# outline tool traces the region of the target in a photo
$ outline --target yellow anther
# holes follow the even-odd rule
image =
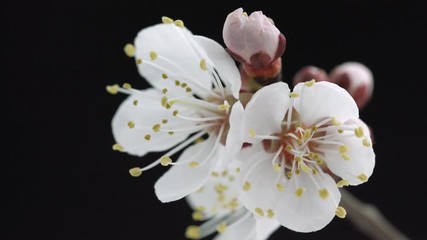
[[[312,133],[311,130],[312,129],[307,129],[304,131],[303,138],[306,140],[310,138]]]
[[[345,209],[343,207],[339,206],[336,208],[336,212],[335,213],[337,217],[341,218],[345,218],[347,213]]]
[[[162,76],[162,78],[166,80],[168,77],[169,76],[165,73],[163,73]]]
[[[124,151],[124,147],[121,145],[117,143],[113,145],[112,148],[113,150],[123,152]]]
[[[218,225],[217,226],[216,230],[220,233],[224,233],[226,231],[227,227],[227,225],[223,222]]]
[[[124,47],[124,49],[123,49],[125,53],[128,57],[134,57],[135,55],[135,48],[133,44],[129,43],[127,43]]]
[[[238,167],[235,169],[236,173],[240,173],[240,167]]]
[[[354,133],[356,136],[356,137],[360,138],[364,136],[364,131],[362,127],[358,127],[354,129]]]
[[[245,181],[244,185],[243,183],[243,190],[247,192],[248,191],[251,189],[251,185],[248,181]]]
[[[311,79],[313,80],[307,81],[303,84],[308,87],[312,87],[315,83],[316,82],[315,79]]]
[[[313,152],[309,152],[308,155],[309,160],[310,159],[314,159],[315,157],[315,153]]]
[[[299,96],[299,93],[295,92],[291,92],[290,94],[289,92],[289,96],[292,98],[295,98]]]
[[[181,20],[175,20],[174,22],[175,26],[180,27],[184,27],[184,22]]]
[[[127,126],[131,129],[133,129],[135,127],[135,123],[132,121],[128,121]]]
[[[249,136],[253,138],[257,137],[256,136],[256,131],[254,129],[250,129],[249,132]]]
[[[162,96],[161,101],[161,106],[166,107],[168,100],[169,99],[165,96]]]
[[[295,161],[300,162],[302,161],[302,157],[300,156],[295,156],[294,159]]]
[[[344,179],[343,179],[339,181],[338,181],[336,185],[337,185],[337,187],[341,188],[345,186],[349,186],[349,181]]]
[[[193,92],[191,91],[193,90],[189,87],[188,87],[185,89],[187,93]]]
[[[232,200],[228,203],[228,207],[233,210],[237,208],[239,205],[238,201],[236,200],[238,199],[234,199]]]
[[[138,167],[134,167],[136,168],[131,168],[129,171],[130,175],[134,177],[138,177],[140,176],[142,172],[140,168]]]
[[[280,164],[279,163],[275,163],[273,164],[273,168],[276,172],[280,172],[281,168]]]
[[[223,103],[225,104],[218,105],[218,109],[220,110],[224,110],[225,111],[229,110],[230,106],[228,103],[228,102]]]
[[[219,177],[220,175],[218,172],[214,171],[212,171],[211,174],[211,176],[215,177]]]
[[[228,170],[223,170],[223,172],[221,174],[222,177],[226,177],[228,174]]]
[[[293,174],[292,172],[287,172],[286,174],[288,178],[291,178]]]
[[[163,88],[162,91],[163,94],[166,94],[168,90],[167,88]]]
[[[151,60],[153,61],[157,59],[158,55],[155,51],[151,51],[149,54]]]
[[[329,191],[325,188],[321,189],[319,191],[319,196],[323,199],[327,199],[329,196]]]
[[[168,123],[168,119],[162,119],[162,124],[167,124]]]
[[[195,168],[199,166],[199,162],[193,161],[189,163],[189,167],[191,168]]]
[[[160,159],[160,164],[163,166],[167,166],[172,163],[172,159],[170,157],[166,156],[162,156]]]
[[[299,188],[295,191],[295,193],[297,197],[301,197],[302,195],[306,190],[306,189],[301,187]]]
[[[290,145],[288,145],[284,148],[289,152],[293,150],[293,147]]]
[[[343,154],[348,152],[349,148],[349,147],[345,145],[341,145],[338,150],[339,150],[340,153]]]
[[[168,133],[169,135],[173,135],[175,133],[173,131],[169,131]]]
[[[175,80],[175,85],[178,86],[180,85],[180,81],[179,80]]]
[[[185,234],[186,238],[191,239],[200,239],[201,235],[201,232],[199,227],[197,226],[191,225],[187,227]]]
[[[344,160],[350,160],[350,156],[348,154],[344,153],[341,154],[341,155]]]
[[[164,16],[161,18],[161,19],[163,23],[168,24],[170,24],[174,22],[174,20],[168,17]]]
[[[177,116],[178,114],[178,110],[174,110],[172,114],[173,116]]]
[[[368,180],[368,176],[365,174],[363,173],[357,176],[357,177],[360,181],[365,182],[369,181]]]
[[[331,121],[333,125],[337,126],[341,125],[341,121],[340,123],[335,117],[332,117]]]
[[[372,145],[371,146],[371,141],[367,138],[365,137],[362,142],[362,144],[366,147],[371,147]]]
[[[132,88],[131,84],[127,83],[125,83],[121,86],[125,89],[129,89],[128,90]]]
[[[255,211],[258,215],[263,216],[264,216],[264,211],[260,208],[255,208]]]
[[[312,170],[312,174],[315,175],[319,172],[317,170],[313,168]]]
[[[296,141],[299,146],[303,144],[301,143],[303,143],[301,139],[296,139]]]
[[[110,85],[106,86],[106,88],[107,92],[114,95],[118,93],[119,89],[119,85],[117,84],[113,84],[115,85]]]
[[[196,221],[202,221],[203,219],[203,212],[199,211],[196,210],[196,212],[195,210],[192,214],[192,219]]]
[[[159,124],[155,124],[152,128],[153,131],[155,132],[159,132],[161,127],[161,125]]]
[[[180,86],[183,88],[187,87],[187,83],[184,82],[183,84],[182,82]]]
[[[144,136],[144,139],[148,141],[149,140],[151,139],[151,135],[148,134]]]
[[[136,106],[138,105],[138,100],[134,99],[136,100],[133,100],[133,105]]]
[[[242,15],[246,17],[248,17],[248,16],[247,12],[242,12]]]
[[[284,191],[284,187],[283,184],[279,183],[278,184],[277,182],[276,187],[279,192],[283,192]]]
[[[314,125],[314,126],[311,127],[311,131],[314,132],[316,132],[318,129],[318,127]]]
[[[273,218],[275,214],[273,210],[272,209],[268,209],[267,211],[267,215],[269,218]]]
[[[140,63],[141,65],[143,61],[142,60],[142,59],[139,58],[135,60],[135,63],[139,65]]]
[[[201,69],[205,71],[207,70],[207,64],[205,59],[203,59],[199,62],[201,63],[199,64]]]
[[[340,134],[341,134],[345,131],[343,129],[339,129],[336,131]]]

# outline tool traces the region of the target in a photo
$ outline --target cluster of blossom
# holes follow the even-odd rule
[[[143,172],[159,165],[170,168],[155,183],[155,194],[162,203],[185,199],[194,210],[192,216],[195,221],[202,221],[201,225],[190,225],[185,232],[186,238],[199,239],[213,235],[215,239],[266,239],[281,226],[300,232],[312,232],[322,229],[335,217],[344,218],[347,212],[340,204],[341,195],[339,188],[366,182],[374,171],[375,159],[369,127],[359,118],[359,109],[367,103],[372,93],[372,74],[362,63],[350,62],[339,65],[328,74],[323,69],[313,66],[306,66],[299,71],[292,80],[293,90],[281,79],[281,58],[285,50],[286,42],[285,36],[278,30],[272,20],[258,10],[249,15],[240,8],[228,14],[224,24],[223,35],[226,48],[212,39],[193,34],[184,25],[183,21],[162,17],[162,23],[142,29],[137,35],[133,44],[127,44],[124,49],[127,55],[134,58],[140,75],[153,87],[142,89],[135,89],[129,84],[107,86],[107,91],[114,95],[119,92],[129,95],[119,107],[112,120],[112,131],[115,141],[112,149],[141,157],[151,152],[163,152],[162,156],[141,167],[130,168],[131,176],[138,177]]]

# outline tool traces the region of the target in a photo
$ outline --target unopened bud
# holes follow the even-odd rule
[[[284,36],[276,27],[271,19],[267,17],[260,11],[256,11],[249,15],[243,12],[243,8],[238,8],[227,16],[223,29],[223,38],[228,51],[237,61],[250,65],[256,68],[263,68],[271,63],[278,58],[282,56],[285,50],[286,40]]]
[[[329,78],[330,82],[335,83],[347,90],[354,99],[356,103],[360,109],[364,107],[368,102],[371,98],[373,91],[373,86],[374,82],[372,73],[369,68],[362,64],[357,62],[346,62],[337,66],[330,71]]]
[[[303,82],[309,81],[314,79],[316,82],[323,81],[328,81],[329,79],[327,72],[324,69],[317,67],[309,65],[302,68],[294,75],[292,82],[293,86],[297,85],[298,83]]]

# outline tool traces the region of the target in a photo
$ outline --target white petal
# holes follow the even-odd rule
[[[213,63],[214,67],[219,75],[221,79],[225,84],[231,90],[231,94],[238,100],[239,93],[241,86],[241,81],[240,74],[235,62],[232,57],[228,54],[222,46],[213,40],[202,36],[195,36],[195,40],[203,47],[209,58]]]
[[[334,146],[336,151],[331,151],[332,147],[329,145],[319,145],[319,149],[328,149],[324,154],[324,160],[327,164],[328,168],[335,174],[343,179],[348,180],[350,185],[357,185],[366,181],[365,177],[368,178],[372,175],[375,164],[375,155],[369,135],[369,129],[365,128],[364,129],[365,136],[359,138],[354,135],[339,138],[339,135],[331,140],[341,143],[349,149],[346,153],[349,158],[346,161],[338,150],[339,146]],[[355,129],[359,125],[352,124],[350,125],[346,124],[343,126],[353,126]]]
[[[242,146],[243,142],[243,134],[241,128],[241,124],[243,113],[244,111],[243,106],[239,101],[232,105],[233,106],[230,114],[229,121],[230,128],[229,129],[226,140],[226,158],[230,160],[227,161],[233,160],[236,157],[240,150]]]
[[[256,134],[261,135],[272,135],[270,134],[281,132],[281,123],[290,104],[289,94],[290,90],[287,84],[283,82],[278,82],[264,87],[256,92],[246,106],[242,122],[243,132],[246,141],[253,143],[259,141],[249,136],[250,131],[255,131]]]
[[[268,219],[263,218],[265,219],[257,219],[256,224],[256,230],[255,237],[252,239],[255,240],[266,240],[281,226],[279,222],[275,219]]]
[[[245,207],[256,214],[257,214],[255,209],[260,208],[267,216],[267,210],[269,209],[274,210],[277,198],[279,192],[276,187],[278,174],[282,174],[275,171],[272,164],[273,155],[263,151],[253,155],[252,158],[242,161],[242,165],[239,177],[240,188],[242,189],[241,196],[241,200]]]
[[[236,166],[235,164],[231,164],[230,168],[227,169],[226,175],[223,169],[219,169],[215,168],[215,172],[219,174],[214,176],[215,175],[210,174],[206,182],[199,190],[188,195],[186,199],[190,206],[195,210],[198,208],[203,207],[204,219],[210,218],[214,215],[223,214],[223,213],[230,214],[233,210],[225,206],[224,206],[238,198],[239,191],[237,181],[237,176],[235,170]],[[221,196],[223,201],[219,201],[220,195],[217,188],[219,186],[227,187],[221,194]]]
[[[300,83],[295,86],[294,91],[300,95],[294,99],[294,107],[300,115],[302,123],[307,126],[311,126],[327,118],[335,117],[335,119],[341,122],[344,122],[352,118],[358,118],[358,109],[354,100],[348,92],[344,89],[335,84],[324,81],[319,82],[311,86],[306,86],[305,83]]]
[[[163,119],[167,119],[169,124],[164,127],[187,127],[194,123],[176,118],[172,115],[172,111],[162,107],[160,102],[161,94],[155,89],[148,89],[141,91],[143,95],[138,94],[132,95],[122,102],[112,119],[112,132],[116,142],[123,146],[125,151],[130,154],[141,156],[153,151],[162,151],[170,148],[186,138],[188,134],[178,132],[171,136],[166,132],[154,132],[152,127],[156,124],[161,124]],[[145,135],[150,135],[150,140],[145,139]],[[129,127],[133,124],[133,128]],[[135,106],[135,99],[137,102]]]
[[[142,63],[138,65],[139,73],[152,85],[159,89],[167,88],[171,94],[178,95],[183,95],[187,94],[185,90],[175,85],[175,80],[179,80],[182,83],[186,83],[195,92],[202,95],[211,90],[211,76],[209,72],[205,71],[200,68],[200,62],[205,54],[200,52],[201,47],[197,45],[191,32],[185,28],[175,26],[174,24],[159,24],[142,29],[138,34],[134,42],[136,50],[135,59],[141,59]],[[151,61],[150,53],[156,53],[157,58]],[[168,74],[166,81],[161,74]]]
[[[165,174],[158,179],[154,186],[156,194],[160,201],[165,202],[175,201],[184,197],[193,192],[199,190],[208,178],[215,165],[218,158],[216,153],[208,159],[206,159],[212,150],[212,146],[214,145],[215,137],[211,137],[200,143],[190,146],[182,153],[177,162],[181,162],[186,161],[186,163],[172,166]],[[198,162],[206,161],[197,167],[191,168],[189,164],[193,161]]]
[[[256,220],[251,216],[249,216],[228,226],[225,232],[221,234],[219,234],[213,239],[216,240],[249,240],[254,234],[254,233],[256,226]]]
[[[279,201],[281,204],[277,204],[277,220],[285,227],[298,232],[310,232],[319,230],[326,226],[334,217],[336,209],[340,200],[340,193],[332,177],[321,172],[319,172],[315,175],[307,174],[303,172],[298,175],[294,174],[289,181],[286,182],[284,192],[280,196]],[[320,197],[319,190],[311,177],[313,177],[321,189],[327,189],[330,195],[325,199]],[[296,194],[297,188],[304,188],[305,190],[299,198]]]

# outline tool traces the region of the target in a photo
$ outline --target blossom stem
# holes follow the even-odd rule
[[[347,218],[353,223],[355,227],[368,236],[375,240],[381,240],[385,239],[392,240],[408,240],[410,239],[406,236],[388,221],[382,214],[377,207],[373,206],[375,205],[365,203],[358,199],[345,189],[341,189],[342,200],[341,201],[342,206],[346,209],[347,213]]]

